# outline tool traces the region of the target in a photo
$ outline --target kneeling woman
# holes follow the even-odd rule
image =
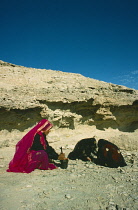
[[[50,147],[46,139],[46,134],[47,136],[49,132],[53,125],[47,120],[43,119],[33,128],[18,142],[16,146],[16,150],[13,158],[10,162],[9,164],[9,168],[6,172],[14,172],[29,173],[35,170],[35,169],[48,170],[56,169],[57,167],[53,164],[49,162],[49,159],[53,159],[57,160],[59,157],[58,155],[52,147]]]

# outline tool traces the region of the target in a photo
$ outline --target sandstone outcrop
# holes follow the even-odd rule
[[[94,125],[99,129],[104,129],[109,127],[118,129],[124,131],[132,132],[138,128],[138,90],[132,89],[122,86],[104,82],[85,77],[79,74],[67,73],[59,71],[42,69],[28,68],[0,61],[1,80],[0,87],[1,98],[0,99],[0,114],[1,118],[0,125],[0,129],[8,129],[9,131],[12,129],[23,130],[33,125],[42,118],[47,118],[51,120],[56,127],[67,127],[74,130],[76,126],[80,124],[90,125],[90,126]]]
[[[137,192],[138,152],[133,150],[138,150],[138,91],[133,89],[103,82],[88,78],[78,74],[66,73],[59,71],[40,69],[28,68],[0,61],[0,71],[1,75],[0,86],[0,164],[1,194],[1,198],[0,209],[93,209],[137,209],[138,198]],[[18,173],[6,173],[9,162],[13,157],[15,149],[15,145],[37,121],[44,117],[49,119],[55,126],[49,134],[48,139],[49,143],[59,154],[61,145],[66,155],[70,153],[77,141],[83,138],[95,136],[96,140],[104,138],[118,145],[128,165],[123,168],[110,168],[96,165],[91,162],[84,162],[80,160],[69,160],[68,168],[63,170],[59,168],[55,170],[36,170],[30,174]]]

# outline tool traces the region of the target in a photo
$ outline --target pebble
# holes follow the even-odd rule
[[[85,166],[88,168],[93,168],[93,165],[91,164],[86,164]]]
[[[131,156],[131,153],[127,152],[126,153],[127,156]]]
[[[125,169],[124,171],[123,169],[119,167],[118,170],[118,172],[123,173],[125,173]]]
[[[70,199],[71,199],[71,198],[70,194],[66,194],[65,197],[65,198]]]
[[[122,192],[121,194],[127,197],[128,195],[126,192]]]
[[[113,205],[111,206],[115,205],[115,203],[111,201],[110,200],[109,205]]]
[[[32,187],[32,185],[28,185],[25,187],[30,188]]]

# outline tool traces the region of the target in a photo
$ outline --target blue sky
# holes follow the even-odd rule
[[[85,76],[103,81],[138,89],[138,5],[138,0],[11,0],[1,0],[0,7],[0,60],[28,67],[41,68],[56,70],[67,72],[79,73]]]

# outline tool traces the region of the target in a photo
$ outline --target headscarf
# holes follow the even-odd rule
[[[16,167],[17,169],[19,165],[21,167],[25,165],[27,161],[27,158],[30,152],[30,149],[33,143],[35,135],[38,133],[40,136],[40,141],[44,148],[45,150],[46,148],[46,144],[42,131],[44,130],[48,130],[53,126],[48,120],[44,119],[42,119],[39,123],[28,132],[16,145],[15,153],[13,158],[10,162],[9,165],[9,169],[6,171],[16,171]]]

